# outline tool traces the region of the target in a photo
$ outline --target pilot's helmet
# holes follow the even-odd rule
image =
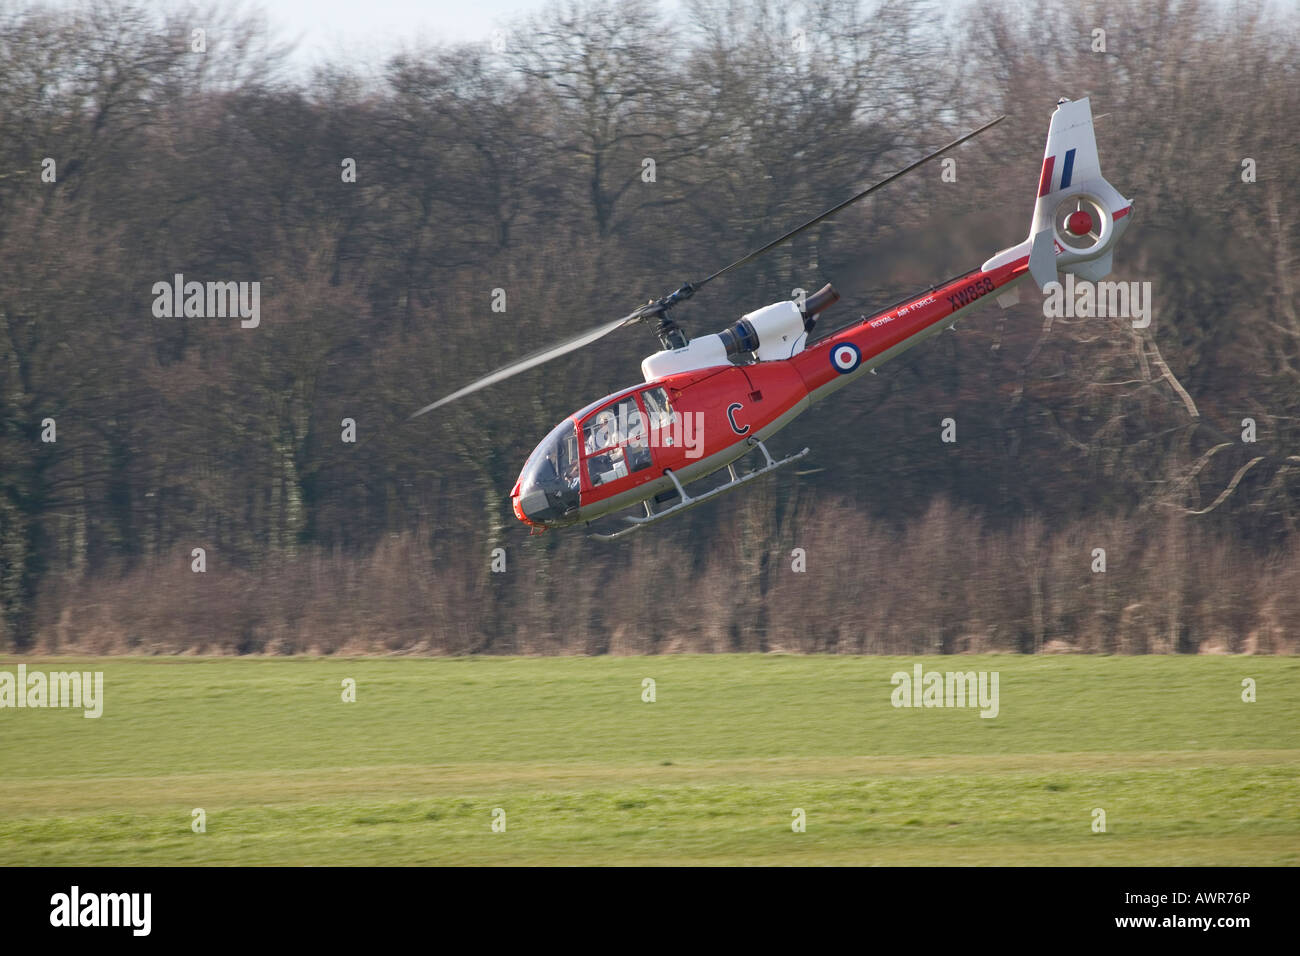
[[[604,446],[615,443],[616,439],[616,429],[617,421],[613,412],[608,409],[598,414],[596,421],[596,438],[599,445]]]

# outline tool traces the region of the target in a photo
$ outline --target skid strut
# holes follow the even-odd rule
[[[780,460],[775,460],[762,441],[756,438],[748,438],[747,442],[751,448],[756,447],[764,454],[765,464],[752,472],[742,475],[737,474],[734,462],[726,465],[731,480],[696,496],[690,496],[676,474],[670,469],[665,469],[664,473],[671,481],[680,498],[679,502],[659,512],[653,512],[648,499],[643,502],[646,513],[645,517],[633,516],[623,517],[631,526],[612,533],[594,533],[590,536],[602,540],[612,540],[626,536],[646,525],[651,524],[703,503],[765,474],[803,458],[810,452],[808,448]]]

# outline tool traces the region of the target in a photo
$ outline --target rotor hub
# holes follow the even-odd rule
[[[1066,227],[1070,233],[1076,236],[1084,236],[1091,232],[1094,226],[1092,216],[1085,210],[1079,209],[1069,215],[1066,222]]]
[[[659,322],[655,329],[655,333],[660,342],[662,349],[667,350],[673,350],[685,347],[689,343],[689,339],[685,332],[666,312],[661,313]]]

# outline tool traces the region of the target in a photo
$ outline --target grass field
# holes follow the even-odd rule
[[[104,716],[86,720],[78,709],[0,710],[0,865],[306,864],[1042,864],[1300,865],[1300,659],[1270,657],[959,657],[899,658],[723,655],[640,658],[391,659],[22,658],[29,671],[103,670]],[[890,675],[921,661],[927,670],[998,671],[999,716],[983,719],[977,708],[894,708]],[[1242,679],[1257,681],[1257,703],[1242,702]],[[356,703],[341,701],[343,679],[356,680]],[[206,811],[206,834],[190,829],[194,808]],[[793,809],[806,812],[806,833],[791,832]],[[656,701],[642,701],[642,679],[655,679]],[[1106,813],[1106,833],[1092,832],[1095,808]],[[506,831],[491,830],[495,808],[505,810]],[[20,659],[6,658],[0,669],[15,672]]]

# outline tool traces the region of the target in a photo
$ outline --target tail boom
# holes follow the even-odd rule
[[[1110,273],[1113,246],[1131,221],[1132,203],[1101,176],[1089,99],[1075,101],[1061,100],[1053,114],[1043,161],[1029,238],[987,260],[980,268],[931,289],[815,343],[792,359],[807,387],[811,401],[819,400],[938,332],[950,327],[968,312],[994,297],[1004,308],[1018,300],[1019,286],[1028,277],[1041,289],[1063,269],[1094,282]]]

